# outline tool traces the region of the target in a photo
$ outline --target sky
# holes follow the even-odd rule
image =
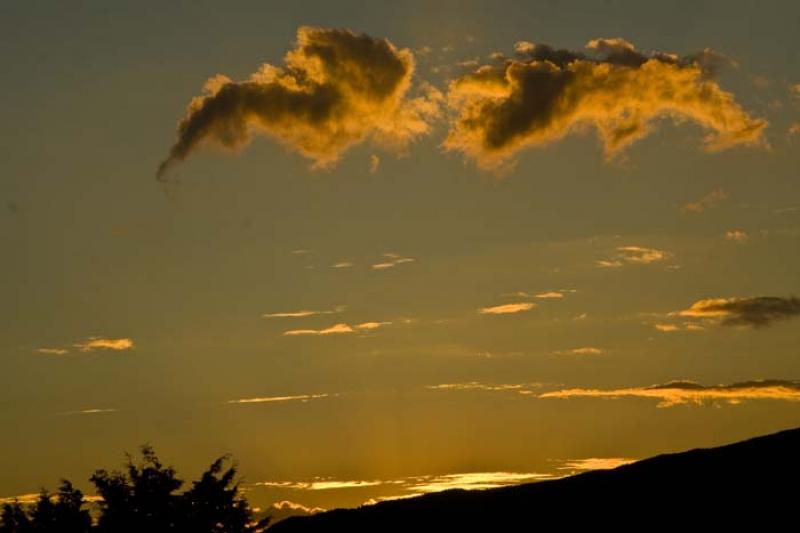
[[[797,425],[799,416],[800,232],[800,57],[796,54],[800,7],[796,2],[420,2],[47,2],[8,1],[0,4],[0,52],[4,73],[0,102],[0,245],[3,249],[0,282],[0,499],[29,494],[66,476],[87,492],[93,469],[121,467],[125,454],[148,442],[189,481],[221,454],[232,453],[251,504],[285,511],[348,506],[457,486],[479,488],[544,479],[693,447],[717,445]]]

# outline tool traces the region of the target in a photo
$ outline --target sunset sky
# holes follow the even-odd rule
[[[332,508],[456,487],[480,488],[536,480],[689,448],[720,444],[797,425],[800,420],[800,175],[800,3],[583,1],[207,2],[3,2],[0,6],[0,55],[4,71],[0,103],[0,245],[3,251],[0,290],[0,500],[55,487],[64,476],[86,491],[95,468],[114,468],[145,442],[189,481],[225,452],[237,459],[248,499],[257,507]]]

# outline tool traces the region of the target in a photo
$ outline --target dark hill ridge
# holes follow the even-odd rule
[[[339,509],[307,517],[292,517],[269,528],[270,533],[426,531],[438,532],[487,531],[538,531],[555,529],[573,531],[577,528],[650,531],[668,528],[693,532],[702,525],[716,532],[723,526],[741,528],[748,525],[758,531],[800,531],[800,432],[798,428],[719,447],[662,455],[610,470],[594,471],[560,479],[480,491],[452,490],[408,499],[389,501],[356,509]]]

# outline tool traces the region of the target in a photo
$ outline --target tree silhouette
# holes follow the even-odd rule
[[[141,458],[137,464],[128,454],[124,471],[97,470],[90,478],[100,498],[94,525],[88,510],[83,508],[86,503],[82,493],[68,481],[63,480],[57,494],[53,495],[43,489],[35,503],[27,508],[18,502],[4,504],[0,513],[0,533],[156,533],[179,532],[206,533],[260,533],[268,526],[269,518],[256,521],[246,499],[240,495],[235,465],[225,467],[228,456],[223,456],[214,461],[189,490],[179,493],[184,481],[177,478],[175,470],[162,464],[151,446],[145,445],[140,448]]]

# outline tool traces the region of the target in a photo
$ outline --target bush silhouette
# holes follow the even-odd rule
[[[82,493],[67,480],[63,480],[58,492],[54,496],[43,489],[35,503],[27,507],[18,502],[4,504],[0,514],[0,533],[143,533],[189,532],[196,533],[257,533],[265,530],[270,519],[256,521],[246,499],[239,494],[236,465],[225,466],[230,459],[227,455],[216,459],[188,491],[179,492],[184,482],[178,478],[174,469],[161,463],[152,447],[146,445],[141,447],[141,460],[136,464],[128,454],[124,471],[97,470],[90,478],[100,499],[94,522],[86,507],[87,503]]]

